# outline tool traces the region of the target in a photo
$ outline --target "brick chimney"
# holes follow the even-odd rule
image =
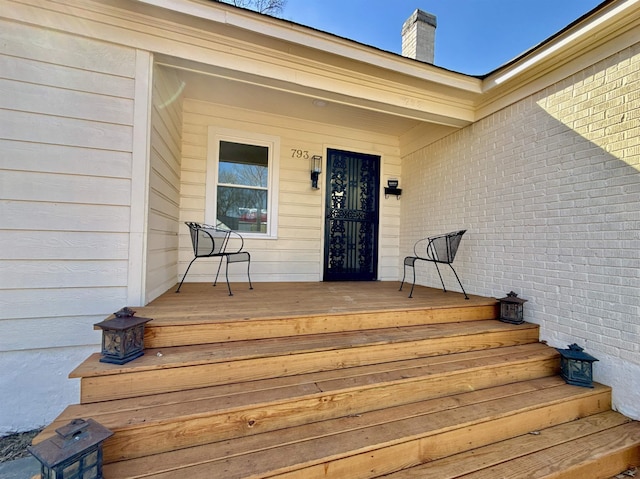
[[[434,60],[436,17],[417,8],[410,17],[404,23],[402,29],[402,56],[409,57],[421,61],[433,64]]]

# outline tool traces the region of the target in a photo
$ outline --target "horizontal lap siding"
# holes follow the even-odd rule
[[[76,362],[58,362],[61,357],[74,358],[98,347],[100,336],[91,326],[126,303],[128,272],[135,51],[53,31],[0,21],[0,193],[0,360],[3,364],[0,433],[26,426],[40,425],[57,413],[61,405],[75,400],[76,389],[65,377]],[[30,397],[50,397],[51,401],[29,402],[29,414],[24,409],[24,404],[14,395],[4,396],[14,388],[27,390]],[[34,381],[34,364],[47,380]],[[26,354],[36,358],[36,363],[25,361]]]
[[[150,301],[164,292],[176,283],[177,269],[180,196],[180,189],[182,134],[182,105],[181,86],[173,72],[157,66],[154,71],[150,161],[151,165],[149,181],[149,207],[146,284],[146,300]]]
[[[0,433],[43,424],[58,413],[61,404],[76,401],[77,389],[65,377],[78,358],[97,348],[101,336],[91,326],[125,304],[127,296],[135,55],[133,50],[52,31],[0,21],[0,152],[0,306],[0,360],[3,364]],[[15,389],[27,391],[28,398],[8,393]],[[33,402],[32,397],[49,397],[50,401]]]
[[[209,125],[280,137],[279,210],[277,239],[246,239],[246,247],[252,254],[251,278],[256,281],[319,281],[322,275],[323,190],[312,190],[309,177],[309,161],[292,157],[292,149],[308,150],[310,155],[320,154],[326,162],[326,147],[380,155],[382,159],[381,167],[383,183],[388,176],[400,177],[398,138],[351,129],[339,128],[331,125],[243,110],[186,99],[184,105],[183,156],[181,186],[181,221],[204,221],[206,187],[207,133]],[[398,258],[398,231],[399,203],[394,199],[381,200],[381,260],[380,279],[395,280],[398,273],[397,263],[387,258]],[[201,260],[193,264],[188,281],[208,281],[213,279],[215,261]],[[183,273],[192,255],[187,228],[181,225],[179,273]],[[230,272],[234,281],[246,281],[243,269],[232,267]],[[326,179],[324,170],[319,181],[324,183]]]

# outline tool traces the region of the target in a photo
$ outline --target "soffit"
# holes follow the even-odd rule
[[[393,114],[376,104],[354,106],[348,98],[344,99],[337,95],[326,92],[309,90],[294,92],[289,89],[280,88],[272,84],[268,85],[259,79],[229,77],[210,67],[193,65],[194,68],[185,68],[185,62],[163,57],[159,59],[158,65],[175,70],[179,80],[183,85],[183,94],[185,98],[281,116],[315,122],[325,123],[348,128],[355,128],[376,133],[399,136],[427,120],[423,118],[406,117],[399,113]],[[315,106],[323,101],[324,106]]]

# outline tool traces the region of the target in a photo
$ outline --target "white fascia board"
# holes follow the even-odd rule
[[[490,75],[485,81],[485,91],[497,86],[526,73],[548,58],[558,53],[563,49],[589,36],[593,36],[597,29],[606,23],[610,23],[627,14],[630,8],[636,5],[640,0],[622,0],[617,3],[613,3],[611,7],[604,9],[573,28],[527,55],[513,64]]]
[[[287,21],[248,12],[228,6],[221,6],[212,1],[204,2],[200,0],[136,0],[139,2],[207,20],[232,26],[281,40],[326,52],[378,67],[449,87],[473,93],[482,93],[482,79],[450,71],[384,51]]]

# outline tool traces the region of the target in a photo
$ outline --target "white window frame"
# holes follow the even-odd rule
[[[209,125],[208,130],[207,163],[206,168],[205,199],[205,222],[212,225],[216,224],[217,214],[216,210],[218,177],[218,167],[220,142],[224,141],[266,147],[268,148],[268,156],[267,213],[269,219],[267,223],[267,229],[265,233],[242,231],[242,236],[246,238],[273,239],[277,238],[278,210],[278,198],[280,143],[279,137],[252,132],[214,127]]]

